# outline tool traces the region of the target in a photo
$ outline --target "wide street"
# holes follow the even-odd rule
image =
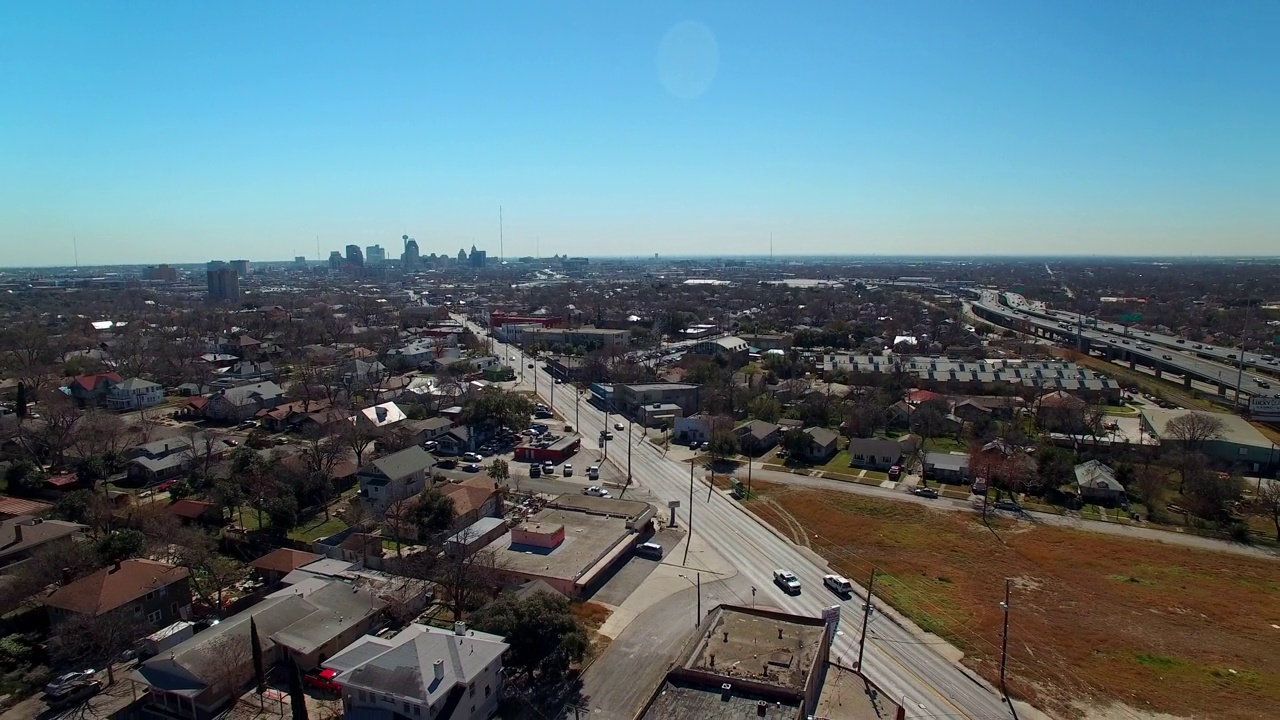
[[[842,612],[841,632],[835,639],[831,655],[850,663],[856,658],[861,600],[856,597],[843,602],[825,590],[821,579],[829,570],[819,557],[794,545],[754,519],[736,502],[719,492],[707,496],[705,484],[691,476],[690,465],[663,457],[661,449],[643,439],[643,433],[635,433],[631,442],[632,477],[661,501],[680,500],[679,523],[691,532],[689,558],[672,553],[665,562],[699,569],[720,561],[700,562],[697,548],[703,546],[736,569],[739,585],[749,583],[759,603],[802,615],[819,616],[825,608],[838,603]],[[953,661],[939,653],[922,632],[883,620],[887,614],[877,612],[876,633],[869,634],[863,666],[868,677],[891,696],[906,700],[907,717],[1001,718],[1012,715],[997,693]],[[521,374],[537,373],[539,395],[549,403],[553,378],[539,367],[530,370],[523,355],[494,340],[494,351]],[[593,438],[619,419],[582,402],[578,429],[585,438]],[[772,582],[772,571],[778,568],[789,569],[800,579],[805,590],[795,598],[784,594]],[[574,391],[556,393],[554,409],[564,417],[574,415]],[[627,455],[619,451],[628,434],[618,433],[617,445],[610,449],[610,460],[625,471]],[[747,595],[736,601],[747,605],[753,598]],[[475,332],[481,329],[469,323]]]

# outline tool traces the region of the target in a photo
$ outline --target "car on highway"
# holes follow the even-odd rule
[[[92,679],[95,673],[94,669],[88,669],[81,671],[73,671],[65,673],[50,681],[44,688],[45,694],[55,694],[77,682],[82,682]]]
[[[1271,384],[1266,381],[1258,380],[1257,383],[1258,386],[1265,389],[1271,389]]]
[[[608,490],[598,486],[591,486],[583,489],[583,494],[598,497],[602,497],[607,498],[612,496]]]
[[[791,571],[783,569],[777,569],[773,571],[774,582],[785,592],[792,595],[800,594],[801,590],[801,584],[797,577]]]
[[[64,686],[55,693],[46,693],[43,699],[51,710],[59,710],[84,701],[103,690],[103,684],[100,680],[92,679],[81,679]]]
[[[1162,359],[1168,361],[1173,359],[1171,355],[1167,354],[1163,354],[1165,355],[1162,355]]]
[[[334,680],[338,674],[336,670],[328,668],[324,668],[304,675],[302,679],[305,684],[324,692],[332,694],[341,694],[342,690],[342,685]]]
[[[935,499],[939,498],[939,494],[936,489],[928,487],[918,487],[913,492],[916,496],[931,499]]]
[[[534,363],[530,362],[527,366],[529,369],[533,369],[534,367]]]
[[[623,423],[621,422],[615,422],[613,426],[614,430],[621,431],[625,429]]]
[[[613,432],[609,431],[604,431],[606,432],[601,433],[605,440],[613,440],[615,436]]]
[[[828,574],[823,576],[823,583],[826,587],[839,596],[846,599],[852,595],[853,591],[852,585],[850,581],[842,576],[833,574]]]

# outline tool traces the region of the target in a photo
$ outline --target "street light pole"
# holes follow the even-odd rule
[[[688,536],[686,539],[683,564],[687,564],[688,555],[693,533],[693,489],[694,477],[693,462],[690,463],[689,490],[689,516],[688,520],[689,528]]]
[[[1240,407],[1241,401],[1241,388],[1247,341],[1247,333],[1252,302],[1246,302],[1246,314],[1242,334],[1237,379],[1235,390],[1235,404]]]

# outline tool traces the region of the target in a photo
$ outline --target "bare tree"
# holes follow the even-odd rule
[[[455,542],[446,547],[438,568],[437,581],[446,592],[455,619],[462,619],[466,612],[481,604],[480,600],[495,593],[500,586],[501,558],[494,551],[484,548],[472,552],[468,546],[475,538],[476,529],[468,528],[459,533]]]
[[[1174,418],[1165,425],[1164,433],[1168,439],[1175,440],[1183,444],[1185,450],[1189,452],[1198,452],[1206,442],[1222,437],[1225,430],[1225,425],[1221,419],[1210,414],[1193,411]]]
[[[416,538],[415,513],[415,507],[420,497],[401,491],[394,493],[391,499],[387,504],[383,518],[383,524],[394,539],[396,547],[396,554],[399,558],[402,553],[402,542],[412,530]]]
[[[1280,481],[1268,481],[1264,483],[1260,480],[1258,490],[1256,494],[1257,502],[1263,513],[1270,517],[1276,529],[1277,540],[1280,541]]]
[[[214,697],[227,696],[235,697],[252,682],[254,675],[251,644],[247,632],[243,634],[231,633],[224,634],[210,641],[203,649],[205,666],[210,674],[207,679]]]
[[[108,684],[114,684],[114,663],[121,653],[130,648],[151,627],[133,614],[128,608],[95,616],[79,613],[68,613],[60,616],[51,629],[51,644],[55,658],[65,664],[88,666],[105,665],[108,673]]]

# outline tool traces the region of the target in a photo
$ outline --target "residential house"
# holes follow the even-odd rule
[[[830,429],[818,427],[811,427],[803,430],[810,438],[810,444],[803,455],[802,459],[813,464],[823,464],[829,461],[838,451],[838,434]]]
[[[434,465],[435,458],[418,446],[412,446],[403,450],[375,460],[359,469],[358,476],[361,497],[379,515],[385,512],[387,506],[394,501],[408,498],[421,492],[425,485],[428,469]]]
[[[441,455],[458,455],[468,452],[472,452],[492,438],[492,431],[473,426],[461,425],[455,425],[446,432],[435,437],[438,444],[437,453]]]
[[[306,436],[319,436],[340,423],[348,421],[348,416],[340,410],[332,408],[327,408],[320,411],[306,414],[297,420],[295,427],[298,432]]]
[[[274,380],[278,373],[271,362],[260,362],[242,361],[234,364],[218,373],[218,378],[213,381],[213,385],[219,387],[233,387],[248,383],[257,383]]]
[[[274,432],[282,432],[292,430],[310,414],[319,412],[328,408],[330,403],[326,400],[300,400],[283,404],[272,408],[260,410],[255,416],[265,429]]]
[[[274,382],[267,381],[230,388],[225,388],[210,396],[204,415],[211,419],[224,422],[241,422],[251,418],[263,409],[273,408],[281,404],[284,398],[284,391]]]
[[[60,548],[68,545],[88,530],[87,525],[59,520],[48,520],[38,517],[20,515],[0,521],[0,575],[12,574],[20,568],[22,564],[38,552],[50,551],[55,552]]]
[[[923,461],[923,477],[927,480],[931,480],[951,484],[966,484],[969,480],[969,457],[965,454],[930,452],[925,454]]]
[[[1042,395],[1036,402],[1036,415],[1040,427],[1049,432],[1078,433],[1085,430],[1084,415],[1087,403],[1078,397],[1060,390]]]
[[[420,444],[434,440],[446,434],[453,428],[454,424],[451,419],[441,416],[437,416],[420,420],[410,420],[405,423],[413,432],[413,443]]]
[[[0,521],[8,520],[22,516],[45,516],[55,507],[51,503],[27,498],[18,498],[0,494]]]
[[[367,633],[386,604],[365,590],[337,580],[313,579],[274,592],[255,605],[199,633],[163,653],[143,662],[130,675],[131,680],[146,688],[143,709],[161,716],[197,720],[210,720],[221,715],[223,709],[253,684],[254,670],[250,648],[250,627],[257,627],[264,665],[269,670],[289,657],[304,671],[313,669]]]
[[[339,369],[339,376],[344,386],[350,389],[361,389],[379,385],[389,374],[388,368],[376,360],[370,361],[357,358],[342,364]]]
[[[330,559],[375,568],[381,567],[381,559],[385,553],[381,536],[357,531],[355,528],[349,528],[331,536],[313,541],[312,550]]]
[[[343,688],[343,704],[348,718],[382,718],[472,720],[488,720],[496,714],[503,688],[502,657],[509,646],[501,637],[468,629],[461,622],[451,631],[415,623],[390,638],[365,636],[323,664],[339,673],[335,679]]]
[[[106,400],[107,406],[110,410],[122,411],[137,410],[164,403],[164,391],[162,386],[154,382],[138,378],[131,378],[111,387],[107,390]]]
[[[261,342],[246,334],[230,338],[224,338],[220,340],[217,349],[222,353],[228,354],[240,358],[250,358],[254,356],[262,346]]]
[[[407,415],[393,402],[387,402],[362,409],[353,416],[353,421],[366,431],[375,431],[388,429],[406,421]]]
[[[1012,420],[1015,414],[1024,404],[1023,400],[1015,396],[973,396],[961,399],[952,407],[952,413],[969,423],[977,422],[986,417],[994,420],[1003,421]]]
[[[183,498],[176,501],[165,508],[166,512],[178,518],[181,523],[192,525],[201,525],[211,527],[221,526],[225,521],[221,507],[215,503],[187,498]]]
[[[189,571],[185,568],[145,559],[129,559],[121,561],[60,587],[44,598],[43,603],[48,609],[51,623],[54,627],[75,617],[97,618],[118,612],[142,625],[154,628],[165,627],[190,615],[191,593],[189,582]]]
[[[850,467],[856,467],[884,471],[902,463],[904,452],[903,444],[898,440],[872,437],[874,438],[851,438],[849,442],[848,451],[850,455]]]
[[[673,436],[677,442],[685,443],[702,442],[709,442],[717,431],[729,431],[732,427],[732,419],[724,416],[718,416],[705,413],[699,413],[692,416],[674,418]]]
[[[213,461],[219,460],[232,446],[223,440],[205,436],[178,436],[128,448],[125,453],[127,474],[131,477],[142,478],[152,483],[175,477],[197,461],[202,461],[206,455]]]
[[[474,477],[459,483],[447,483],[441,486],[441,493],[452,500],[455,514],[454,530],[459,530],[484,517],[501,517],[502,511],[501,495],[495,482],[487,477]]]
[[[320,554],[289,548],[279,548],[250,562],[249,565],[256,570],[260,578],[269,586],[276,586],[290,573],[299,568],[317,561],[324,557]]]
[[[1109,505],[1121,504],[1126,496],[1124,486],[1118,481],[1112,468],[1094,459],[1075,466],[1074,471],[1077,492],[1082,502]]]
[[[774,447],[780,439],[780,425],[760,420],[754,420],[737,427],[736,432],[739,439],[739,445],[745,454],[756,455],[766,452]]]
[[[118,373],[110,372],[110,373],[76,376],[68,386],[68,392],[80,407],[95,406],[105,404],[110,388],[124,381]]]

